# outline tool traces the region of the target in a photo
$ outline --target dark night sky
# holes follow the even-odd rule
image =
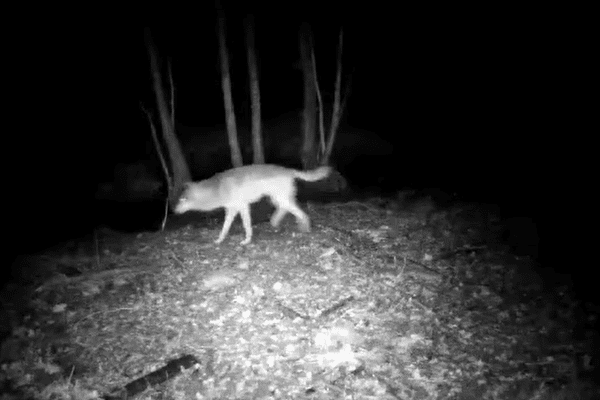
[[[322,85],[332,81],[339,25],[345,26],[344,69],[352,73],[353,85],[346,115],[347,124],[370,131],[392,142],[399,173],[408,176],[436,175],[458,178],[462,185],[500,186],[534,199],[545,186],[543,158],[573,114],[563,98],[578,85],[571,71],[579,56],[559,20],[546,20],[539,10],[507,9],[433,9],[417,13],[407,10],[375,9],[369,11],[344,9],[343,16],[311,9],[308,19],[313,26]],[[159,10],[131,19],[104,18],[85,20],[48,19],[44,24],[30,23],[11,33],[13,40],[5,50],[11,78],[8,82],[19,130],[14,138],[12,189],[26,195],[26,208],[36,215],[42,192],[44,207],[55,210],[56,218],[71,219],[84,208],[95,187],[98,175],[123,158],[142,152],[150,136],[138,104],[154,107],[143,28],[150,25],[161,59],[171,58],[177,94],[177,119],[186,126],[212,126],[223,123],[214,7],[209,5],[199,10]],[[268,14],[261,10],[256,15],[258,53],[264,118],[272,118],[301,106],[301,75],[294,65],[298,60],[297,31],[302,15],[290,10],[268,8]],[[242,18],[243,10],[228,10],[228,33],[236,108],[242,108],[247,85]]]

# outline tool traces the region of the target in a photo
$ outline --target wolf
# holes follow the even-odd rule
[[[250,211],[250,204],[257,202],[263,197],[268,196],[276,209],[270,220],[271,225],[276,229],[287,212],[295,216],[300,230],[304,232],[310,231],[310,222],[308,216],[298,205],[296,198],[297,189],[294,179],[299,179],[312,182],[324,179],[330,175],[331,167],[323,166],[307,171],[302,171],[271,164],[256,164],[229,169],[203,181],[186,183],[174,211],[177,215],[191,210],[208,211],[220,208],[225,208],[225,218],[220,234],[214,243],[219,244],[225,239],[236,216],[240,213],[245,233],[245,237],[240,244],[245,245],[251,242],[253,233],[252,229]]]

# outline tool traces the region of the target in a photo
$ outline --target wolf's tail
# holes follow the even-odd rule
[[[315,169],[308,171],[304,171],[294,170],[294,177],[306,181],[317,181],[326,178],[331,172],[331,166],[322,166]]]

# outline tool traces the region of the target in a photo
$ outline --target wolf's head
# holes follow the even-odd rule
[[[184,189],[173,211],[177,214],[181,214],[190,210],[207,211],[213,210],[223,206],[219,202],[220,199],[210,181],[203,181],[199,182],[189,182],[184,185]]]

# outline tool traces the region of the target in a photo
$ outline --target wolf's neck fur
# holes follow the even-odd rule
[[[221,196],[219,196],[219,187],[218,182],[209,182],[204,182],[205,184],[203,189],[211,193],[208,196],[206,192],[202,197],[202,201],[197,204],[201,207],[197,207],[202,211],[210,211],[224,206]]]

